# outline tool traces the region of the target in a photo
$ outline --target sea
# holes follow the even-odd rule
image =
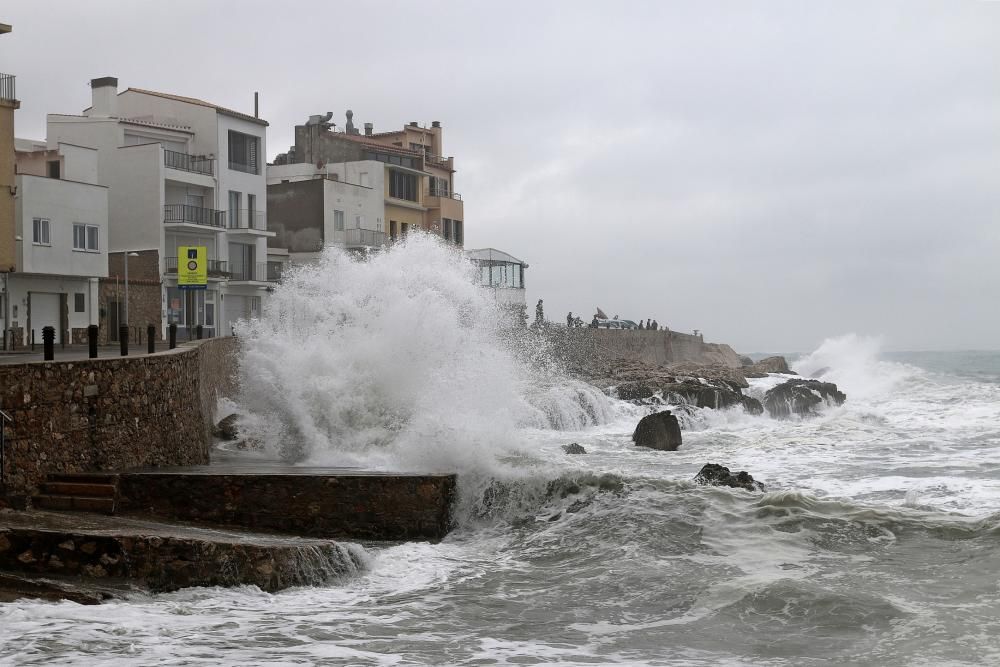
[[[1000,665],[1000,351],[886,352],[878,335],[852,334],[831,337],[810,353],[788,356],[798,374],[836,383],[848,398],[842,406],[824,405],[815,417],[779,420],[732,410],[676,408],[683,417],[683,446],[673,453],[636,448],[630,438],[638,419],[658,407],[627,404],[566,376],[541,343],[504,333],[503,314],[470,280],[474,270],[459,255],[417,235],[393,250],[362,259],[330,251],[318,266],[296,270],[278,287],[262,319],[244,324],[241,400],[219,409],[237,409],[267,450],[250,456],[386,470],[451,470],[460,476],[454,531],[439,543],[365,544],[365,570],[333,584],[266,593],[256,588],[196,588],[160,595],[138,594],[96,606],[33,601],[0,604],[0,665],[934,665]],[[767,488],[761,493],[699,485],[692,479],[706,462],[748,471]],[[753,379],[748,393],[759,397],[788,376]],[[576,442],[587,454],[569,455],[561,447]]]

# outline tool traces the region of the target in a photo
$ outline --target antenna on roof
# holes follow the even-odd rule
[[[254,94],[254,117],[259,119],[259,92],[255,91]]]

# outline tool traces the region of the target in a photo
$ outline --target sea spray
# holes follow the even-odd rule
[[[512,333],[508,316],[487,291],[474,284],[476,268],[457,251],[427,235],[414,234],[391,248],[362,257],[330,247],[315,265],[299,267],[289,272],[269,299],[261,319],[243,322],[236,329],[244,345],[240,361],[241,405],[247,417],[244,430],[286,460],[325,465],[360,466],[379,469],[487,471],[498,466],[496,457],[519,451],[518,428],[581,428],[608,420],[613,412],[610,400],[590,386],[564,378],[545,355],[540,339],[525,332]]]

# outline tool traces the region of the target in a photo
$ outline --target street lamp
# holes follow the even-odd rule
[[[137,252],[124,251],[124,289],[125,293],[124,314],[125,315],[124,320],[121,324],[128,325],[129,317],[128,311],[129,307],[128,269],[128,257],[140,257]]]

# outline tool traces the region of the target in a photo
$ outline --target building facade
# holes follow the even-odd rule
[[[384,166],[376,161],[325,163],[321,168],[309,163],[269,165],[267,169],[269,230],[275,233],[272,243],[277,247],[287,249],[291,261],[295,263],[314,261],[324,247],[335,246],[354,251],[380,247],[387,243],[384,228]]]
[[[15,269],[15,194],[14,113],[19,106],[16,96],[14,75],[0,73],[0,317],[9,318],[9,301],[6,294],[8,274]],[[11,26],[0,22],[0,36],[11,33]],[[4,344],[6,345],[7,334],[4,328]]]
[[[442,158],[443,130],[440,123],[435,120],[428,129],[412,122],[399,131],[374,133],[372,124],[366,122],[363,135],[353,126],[352,113],[347,111],[347,123],[343,131],[337,131],[330,121],[331,113],[312,117],[304,124],[295,127],[295,145],[275,159],[275,166],[305,164],[324,171],[328,165],[361,162],[376,162],[382,165],[382,230],[388,241],[399,240],[411,230],[418,229],[439,235],[447,241],[460,247],[464,246],[465,230],[464,203],[454,187],[454,158]]]
[[[15,271],[7,276],[9,311],[3,314],[4,326],[18,346],[42,341],[42,327],[53,326],[57,343],[86,342],[88,325],[99,323],[99,280],[108,275],[108,189],[98,184],[96,150],[61,143],[51,150],[42,144],[17,140],[15,219]]]
[[[134,88],[119,92],[116,77],[92,79],[92,105],[80,115],[49,114],[47,123],[49,148],[60,142],[96,149],[100,184],[109,188],[109,276],[101,291],[101,327],[108,340],[115,340],[120,323],[140,328],[153,323],[159,337],[165,337],[168,325],[175,322],[188,337],[200,326],[204,336],[230,335],[235,321],[258,315],[276,273],[268,270],[267,197],[265,167],[267,122],[255,116],[227,109],[198,99]],[[181,290],[176,282],[179,247],[205,246],[208,259],[208,287],[203,290]],[[124,298],[121,287],[126,261],[130,270],[127,308],[122,309],[115,300]],[[116,313],[128,312],[132,321],[122,323]]]

